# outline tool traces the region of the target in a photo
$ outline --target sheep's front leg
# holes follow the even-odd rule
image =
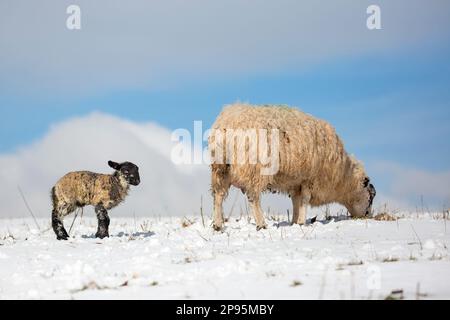
[[[247,196],[250,206],[252,212],[257,226],[257,231],[260,231],[261,229],[265,229],[267,228],[267,224],[265,222],[264,216],[261,208],[260,199],[260,194],[248,194]]]
[[[293,219],[292,224],[296,224],[303,225],[306,223],[307,207],[309,204],[310,198],[310,194],[308,190],[302,190],[302,192],[298,192],[291,195],[293,206]]]
[[[224,224],[223,211],[223,202],[225,198],[225,194],[223,192],[217,191],[215,192],[214,193],[214,215],[213,219],[214,219],[213,223],[213,227],[215,231],[219,231],[223,229]]]
[[[109,233],[108,229],[109,227],[110,221],[107,210],[102,206],[104,205],[98,205],[94,208],[97,216],[98,222],[98,229],[96,235],[96,237],[102,239],[106,237],[109,237]]]
[[[52,227],[57,237],[57,240],[68,240],[69,236],[67,232],[64,227],[64,225],[62,219],[62,214],[60,214],[55,208],[52,212]]]

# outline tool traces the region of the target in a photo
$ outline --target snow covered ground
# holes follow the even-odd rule
[[[268,230],[256,232],[254,224],[242,219],[231,218],[223,234],[212,232],[207,219],[205,228],[200,217],[180,218],[111,218],[110,238],[102,240],[95,239],[96,219],[85,217],[75,222],[72,232],[73,238],[67,242],[57,242],[47,220],[37,220],[42,228],[39,232],[32,219],[0,220],[0,299],[384,299],[388,297],[411,299],[450,299],[450,220],[443,219],[442,214],[410,214],[392,222],[369,220],[348,220],[344,218],[324,219],[303,227],[287,225],[286,217],[271,217]],[[69,230],[72,218],[66,219],[66,226]]]

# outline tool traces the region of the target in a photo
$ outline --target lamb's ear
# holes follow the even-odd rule
[[[112,168],[116,170],[120,170],[120,164],[113,161],[108,161],[108,165]]]

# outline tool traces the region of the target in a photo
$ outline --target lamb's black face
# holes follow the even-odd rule
[[[120,173],[130,185],[136,186],[140,184],[140,180],[139,169],[136,165],[130,162],[125,162],[120,164],[112,161],[109,161],[108,163],[110,167],[120,172]]]

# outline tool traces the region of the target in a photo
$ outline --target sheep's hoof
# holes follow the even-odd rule
[[[219,226],[214,224],[213,227],[213,229],[217,232],[218,232],[222,231],[223,227],[224,226]]]
[[[257,231],[261,231],[263,229],[267,229],[267,224],[263,224],[265,225],[257,226],[256,229]]]

